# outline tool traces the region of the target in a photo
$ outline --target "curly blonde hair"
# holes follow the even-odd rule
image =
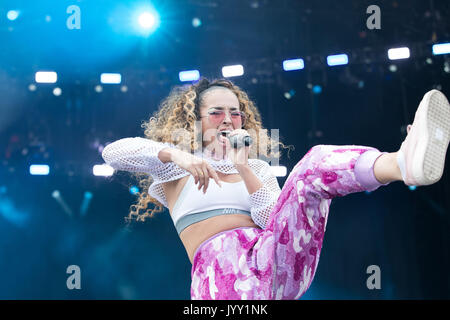
[[[195,122],[200,119],[200,106],[202,106],[203,98],[202,92],[214,86],[227,88],[233,92],[239,100],[240,110],[245,113],[246,119],[243,129],[247,130],[252,138],[256,143],[252,144],[249,150],[249,158],[254,158],[258,155],[264,157],[272,159],[280,157],[279,146],[285,149],[290,149],[292,146],[287,146],[277,140],[273,139],[268,135],[267,130],[263,128],[260,114],[254,103],[249,99],[248,95],[237,86],[227,79],[218,79],[211,81],[203,77],[199,82],[188,86],[179,86],[173,87],[170,93],[161,103],[158,109],[149,120],[142,123],[141,127],[145,129],[144,134],[146,138],[159,142],[168,142],[178,146],[179,141],[174,137],[173,132],[180,130],[190,133],[188,140],[191,150],[197,150],[199,147],[197,141],[194,136],[195,128]],[[137,203],[130,206],[129,216],[124,219],[129,222],[134,218],[138,221],[144,221],[148,217],[152,217],[155,213],[163,211],[164,207],[160,202],[148,194],[148,189],[153,181],[152,177],[144,173],[133,173],[134,177],[138,180],[139,187],[142,191],[138,193],[138,199]],[[147,208],[150,203],[154,205],[151,209]],[[262,148],[257,146],[265,146]]]

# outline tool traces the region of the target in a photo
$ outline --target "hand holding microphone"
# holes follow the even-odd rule
[[[233,148],[238,149],[245,146],[245,147],[250,146],[253,142],[251,137],[248,133],[244,132],[238,133],[232,136],[230,136],[231,131],[223,131],[222,134],[223,135],[227,137],[232,147]],[[246,130],[241,130],[244,131]]]

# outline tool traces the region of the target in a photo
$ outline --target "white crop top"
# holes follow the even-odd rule
[[[251,207],[248,190],[247,189],[244,181],[241,181],[233,183],[221,182],[222,187],[218,186],[212,178],[204,195],[203,188],[199,190],[192,175],[190,175],[176,202],[172,210],[172,218],[175,225],[176,225],[179,219],[190,214],[216,209],[227,208],[232,208],[250,211]]]
[[[176,180],[191,174],[172,162],[163,163],[158,157],[159,152],[165,148],[176,148],[175,144],[158,142],[143,137],[125,138],[113,142],[107,145],[102,152],[102,156],[106,163],[116,170],[147,173],[154,179],[148,190],[148,194],[168,209],[168,204],[162,187],[163,183]],[[237,184],[231,184],[229,188],[222,181],[222,187],[229,189],[233,186],[239,186],[241,192],[235,192],[232,198],[215,199],[219,201],[228,201],[226,208],[235,203],[234,197],[242,197],[246,195],[248,199],[240,199],[241,206],[247,208],[249,204],[252,220],[264,230],[270,214],[276,203],[281,192],[277,179],[270,170],[270,165],[263,160],[250,158],[248,163],[253,172],[259,179],[263,186],[252,194],[248,194],[245,183]],[[219,160],[211,158],[199,151],[194,154],[207,161],[214,170],[226,174],[240,174],[229,159]],[[179,213],[184,214],[196,208],[192,207],[200,204],[193,201],[182,201],[180,209],[176,209],[177,218],[181,218]],[[214,180],[210,179],[207,193],[217,187]],[[203,196],[202,192],[199,197]],[[213,194],[221,194],[216,192]]]

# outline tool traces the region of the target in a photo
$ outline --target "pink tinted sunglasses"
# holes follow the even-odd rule
[[[209,111],[207,116],[201,116],[200,118],[208,117],[209,121],[214,124],[217,125],[219,124],[224,120],[225,116],[225,111],[221,110],[213,110]],[[238,111],[231,111],[230,114],[232,122],[235,127],[242,127],[245,125],[246,117],[244,112]]]

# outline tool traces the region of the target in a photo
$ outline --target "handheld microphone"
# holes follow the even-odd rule
[[[246,147],[251,145],[253,141],[252,140],[251,136],[244,134],[239,134],[231,136],[231,137],[227,134],[226,136],[230,142],[231,146],[236,149],[240,148],[244,146]]]

